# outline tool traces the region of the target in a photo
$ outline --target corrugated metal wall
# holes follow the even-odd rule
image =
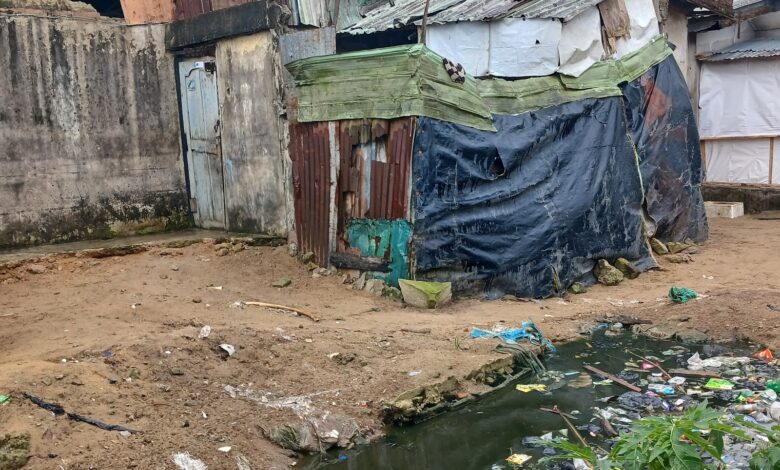
[[[289,151],[293,166],[293,194],[295,206],[295,220],[298,242],[301,253],[314,252],[316,263],[325,266],[329,263],[329,220],[330,198],[330,141],[327,121],[316,123],[291,123],[289,127],[290,135]]]
[[[349,219],[366,219],[389,220],[409,218],[411,162],[415,118],[403,118],[392,120],[366,120],[340,121],[337,126],[339,157],[339,167],[335,200],[337,215],[337,249],[342,252],[350,248],[346,229]],[[293,183],[296,229],[301,252],[312,251],[318,264],[326,265],[328,261],[330,197],[330,141],[327,122],[290,124],[290,153],[293,164]]]
[[[190,18],[208,12],[212,11],[211,0],[176,0],[176,19],[179,20]]]

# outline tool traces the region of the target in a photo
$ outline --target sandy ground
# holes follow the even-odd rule
[[[381,405],[412,388],[456,377],[465,393],[481,388],[465,379],[469,372],[502,356],[492,351],[493,343],[468,339],[472,326],[490,327],[501,320],[510,326],[532,317],[549,338],[559,342],[579,337],[581,328],[607,315],[631,315],[653,320],[654,324],[691,327],[723,342],[744,336],[780,349],[780,220],[762,220],[752,215],[737,220],[711,220],[711,241],[699,248],[690,264],[671,264],[660,258],[661,268],[615,287],[594,286],[587,294],[538,302],[460,300],[441,310],[423,311],[352,289],[338,275],[316,278],[282,248],[235,246],[228,256],[219,256],[213,243],[199,243],[182,248],[154,247],[143,253],[99,259],[51,254],[34,263],[47,269],[38,275],[29,263],[16,262],[0,269],[0,391],[14,395],[10,405],[0,407],[0,428],[4,432],[30,432],[34,454],[27,467],[72,469],[101,468],[172,469],[171,454],[187,451],[215,469],[237,468],[236,458],[244,458],[255,469],[287,468],[300,457],[267,441],[265,431],[280,423],[294,422],[309,413],[334,413],[353,417],[368,436],[381,432]],[[55,415],[19,397],[22,391],[58,403],[68,411],[144,432],[127,437]],[[250,300],[284,304],[313,311],[321,320],[316,323],[284,311],[256,307],[234,308],[234,302]],[[664,296],[672,284],[693,288],[705,297],[684,305],[671,305]],[[255,401],[226,393],[226,385],[252,391]],[[281,277],[292,278],[292,285],[281,290],[270,285]],[[222,342],[235,346],[235,355],[227,358],[220,348]],[[354,359],[343,364],[328,357],[334,352]],[[204,324],[211,327],[209,338],[197,338]],[[405,332],[401,329],[431,329],[429,334]],[[295,395],[297,406],[286,406]],[[217,450],[230,445],[230,453]]]

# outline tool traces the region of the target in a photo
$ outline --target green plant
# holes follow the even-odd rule
[[[670,415],[648,417],[633,422],[630,431],[619,438],[608,455],[600,460],[593,450],[565,441],[558,441],[547,444],[563,452],[545,461],[556,460],[583,459],[594,469],[619,468],[625,470],[696,470],[714,467],[705,463],[703,455],[708,454],[714,459],[722,462],[723,438],[726,433],[745,439],[749,438],[743,431],[722,422],[723,415],[720,411],[708,408],[706,401],[676,416]]]
[[[750,466],[751,470],[776,470],[780,469],[780,426],[774,426],[771,428],[766,428],[747,421],[743,416],[739,416],[734,419],[740,424],[755,431],[767,438],[769,445],[764,447],[753,454],[750,461]]]

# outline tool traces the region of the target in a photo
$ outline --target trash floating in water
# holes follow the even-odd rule
[[[525,454],[512,454],[505,460],[508,462],[515,465],[522,465],[527,462],[533,458],[529,455]]]
[[[515,389],[521,392],[528,393],[532,391],[544,392],[547,390],[547,386],[544,384],[518,384]]]
[[[704,388],[716,390],[731,390],[734,388],[734,384],[729,381],[724,379],[710,378],[704,386]]]

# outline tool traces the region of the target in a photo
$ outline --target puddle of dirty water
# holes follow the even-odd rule
[[[607,405],[598,400],[611,396],[618,396],[629,391],[618,385],[588,385],[581,388],[574,388],[565,385],[546,394],[533,391],[526,394],[517,390],[514,383],[464,407],[415,425],[402,427],[390,427],[385,438],[369,445],[346,451],[333,452],[304,459],[297,466],[309,470],[354,470],[377,469],[397,470],[418,469],[434,470],[507,469],[515,468],[504,460],[512,453],[526,453],[534,458],[522,468],[546,468],[533,463],[542,457],[543,448],[531,448],[523,444],[523,438],[535,437],[565,429],[566,425],[559,416],[538,409],[542,407],[551,408],[556,405],[563,411],[576,414],[577,419],[572,421],[575,426],[600,423],[599,419],[593,420],[593,407],[618,406],[613,402]],[[626,353],[625,349],[660,358],[665,369],[684,367],[683,362],[694,353],[702,350],[702,345],[689,345],[626,334],[611,338],[599,332],[593,338],[562,345],[556,354],[548,357],[544,362],[549,371],[572,373],[563,380],[567,382],[578,377],[585,362],[615,375],[626,368],[625,362],[643,362]],[[686,348],[679,356],[666,356],[661,353],[673,347]],[[729,351],[739,354],[747,353],[747,344]],[[538,378],[519,380],[517,384],[536,383]],[[587,437],[592,443],[600,440]],[[710,403],[718,404],[717,400],[710,399]],[[589,435],[586,430],[580,432],[585,436]],[[599,381],[598,377],[592,376],[594,381]]]

